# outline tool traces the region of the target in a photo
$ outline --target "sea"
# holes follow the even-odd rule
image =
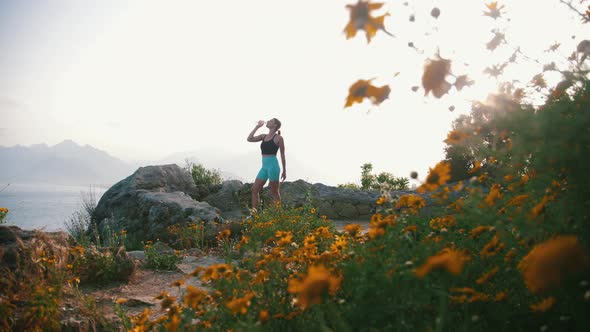
[[[40,229],[46,231],[52,231],[67,230],[66,223],[77,211],[83,211],[83,201],[90,199],[96,203],[108,188],[103,186],[90,185],[86,186],[71,186],[40,184],[0,184],[0,207],[6,207],[9,211],[4,221],[8,225],[14,225],[26,230]]]

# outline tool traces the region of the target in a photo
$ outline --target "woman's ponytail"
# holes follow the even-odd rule
[[[281,131],[279,129],[277,132],[279,136],[281,135]]]

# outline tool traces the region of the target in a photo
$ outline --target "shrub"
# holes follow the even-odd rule
[[[210,194],[218,191],[221,187],[223,179],[219,171],[214,169],[209,169],[205,168],[202,164],[196,164],[188,160],[186,162],[186,169],[190,172],[195,184],[197,188],[197,191],[193,198],[197,200],[201,200]]]
[[[160,242],[152,243],[151,241],[147,241],[144,247],[145,252],[146,256],[146,267],[153,269],[164,270],[176,270],[176,264],[182,260],[182,256],[180,252],[168,249],[166,245]]]
[[[73,249],[75,253],[72,265],[74,270],[79,277],[81,283],[103,285],[112,282],[128,282],[136,270],[136,265],[132,258],[128,255],[123,246],[112,248],[102,248],[94,246],[85,247],[78,246]]]
[[[388,172],[382,172],[376,175],[371,173],[373,169],[372,163],[366,163],[361,166],[361,189],[364,190],[387,191],[394,190],[408,190],[409,180],[408,178],[400,177],[399,178]]]
[[[4,223],[4,219],[8,213],[10,211],[6,208],[0,207],[0,224]]]

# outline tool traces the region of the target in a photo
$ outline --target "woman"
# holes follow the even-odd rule
[[[262,166],[256,177],[254,184],[252,186],[252,208],[256,211],[260,203],[259,194],[267,180],[269,181],[270,194],[274,203],[280,203],[279,182],[279,178],[280,170],[278,161],[276,155],[278,150],[280,149],[281,158],[283,171],[281,177],[282,182],[286,179],[286,168],[284,140],[280,132],[281,123],[278,119],[274,118],[266,121],[266,126],[269,130],[268,134],[262,134],[255,136],[254,135],[259,128],[263,126],[265,122],[261,120],[257,123],[255,127],[250,133],[247,139],[250,142],[256,142],[261,141],[262,162]]]

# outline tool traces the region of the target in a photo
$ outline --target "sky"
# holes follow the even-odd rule
[[[359,181],[361,164],[372,163],[375,171],[408,177],[412,170],[423,176],[444,156],[444,141],[457,115],[468,114],[471,101],[482,100],[496,90],[497,82],[482,74],[484,67],[507,60],[517,46],[530,57],[543,63],[567,57],[588,33],[590,24],[582,25],[578,16],[558,0],[510,0],[498,2],[505,5],[503,17],[497,20],[482,15],[486,1],[471,0],[384,1],[385,5],[375,15],[389,14],[384,25],[395,37],[387,36],[381,30],[369,45],[361,30],[354,39],[346,40],[343,30],[350,16],[345,6],[356,1],[277,0],[173,1],[64,1],[0,0],[0,145],[56,144],[66,139],[93,146],[126,161],[159,160],[174,153],[203,149],[244,157],[244,163],[259,163],[259,145],[245,141],[257,120],[280,119],[286,150],[288,180],[302,179],[331,185]],[[425,59],[437,53],[453,60],[453,74],[468,74],[477,84],[460,92],[454,91],[440,99],[410,90],[419,84]],[[349,86],[359,79],[372,79],[376,85],[391,85],[390,99],[375,107],[369,101],[344,109]],[[521,58],[501,78],[527,80],[540,71],[540,63]],[[505,33],[507,42],[493,52],[485,48],[496,27]],[[442,11],[437,20],[429,14],[435,5]],[[545,52],[555,41],[562,44],[556,52]],[[548,81],[555,83],[560,78],[548,76]],[[246,179],[256,174],[237,174]],[[411,41],[417,48],[407,47]]]

